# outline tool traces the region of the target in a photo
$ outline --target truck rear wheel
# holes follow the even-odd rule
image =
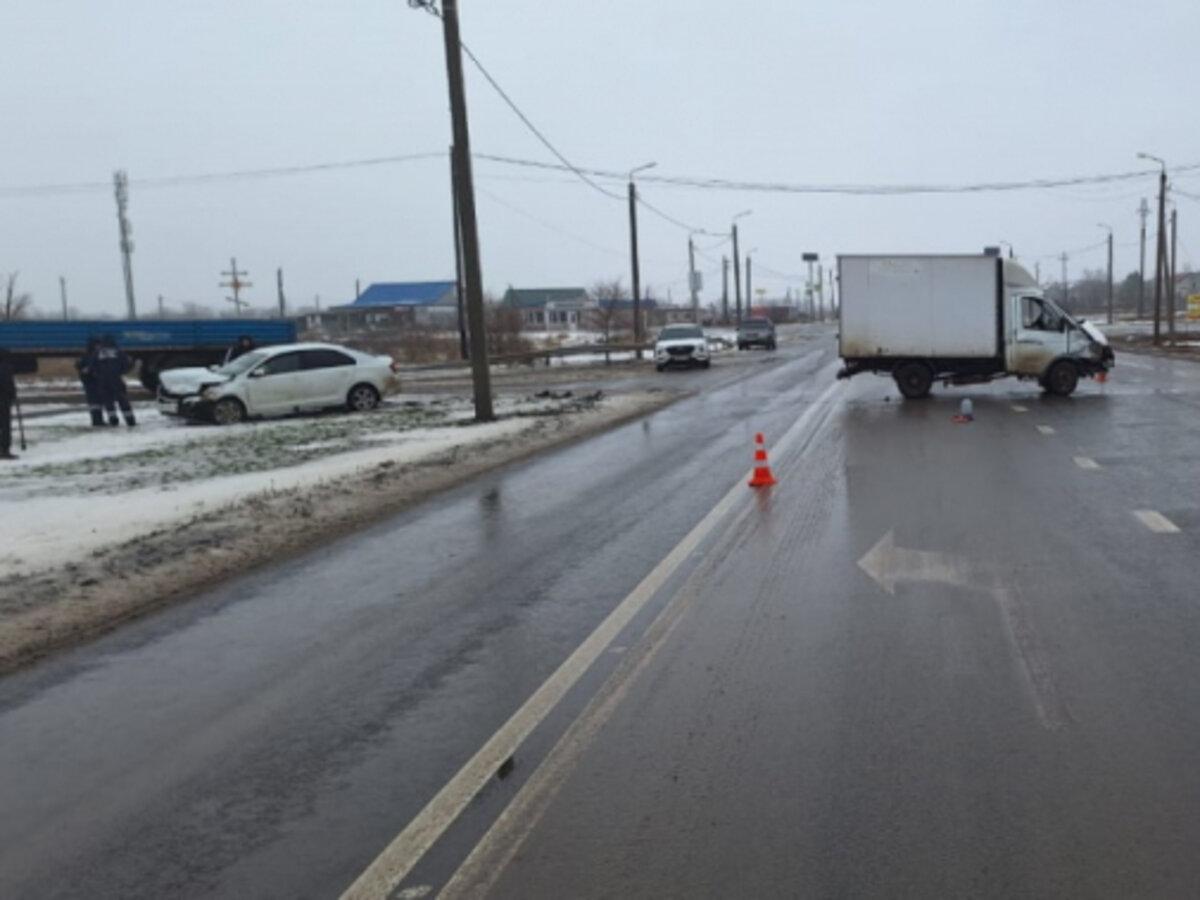
[[[1079,375],[1077,367],[1072,362],[1061,360],[1052,365],[1047,372],[1043,380],[1043,384],[1047,392],[1057,396],[1066,397],[1073,393],[1077,385]]]
[[[894,371],[893,376],[898,388],[903,396],[908,399],[920,399],[929,395],[933,380],[933,372],[926,363],[916,362],[909,362],[901,365]]]

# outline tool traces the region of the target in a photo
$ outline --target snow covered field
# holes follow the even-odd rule
[[[29,446],[19,460],[0,469],[0,578],[59,565],[107,545],[121,542],[262,493],[313,485],[381,463],[413,463],[448,451],[519,435],[541,416],[555,416],[577,404],[573,399],[504,399],[497,403],[498,422],[474,426],[470,403],[462,399],[406,397],[392,400],[372,414],[333,414],[218,427],[190,424],[162,416],[149,404],[135,407],[140,424],[135,428],[92,429],[86,413],[79,410],[41,416],[25,423]]]

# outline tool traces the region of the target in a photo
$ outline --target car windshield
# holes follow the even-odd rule
[[[268,353],[261,351],[247,353],[224,365],[211,369],[218,374],[233,377],[247,371],[262,362],[268,357]]]
[[[659,340],[669,340],[693,338],[703,338],[704,334],[701,328],[697,326],[672,326],[663,329],[660,333]]]

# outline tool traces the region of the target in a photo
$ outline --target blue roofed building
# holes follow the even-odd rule
[[[305,316],[304,327],[328,333],[346,333],[354,331],[388,330],[406,325],[450,329],[457,329],[457,289],[455,280],[442,281],[388,282],[372,283],[351,302],[331,307],[321,312]]]

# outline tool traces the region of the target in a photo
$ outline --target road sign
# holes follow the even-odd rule
[[[1200,320],[1200,294],[1193,294],[1188,296],[1188,305],[1187,318],[1190,320]]]
[[[819,259],[819,253],[807,252],[802,254],[802,260],[807,263],[808,262],[817,262]]]

